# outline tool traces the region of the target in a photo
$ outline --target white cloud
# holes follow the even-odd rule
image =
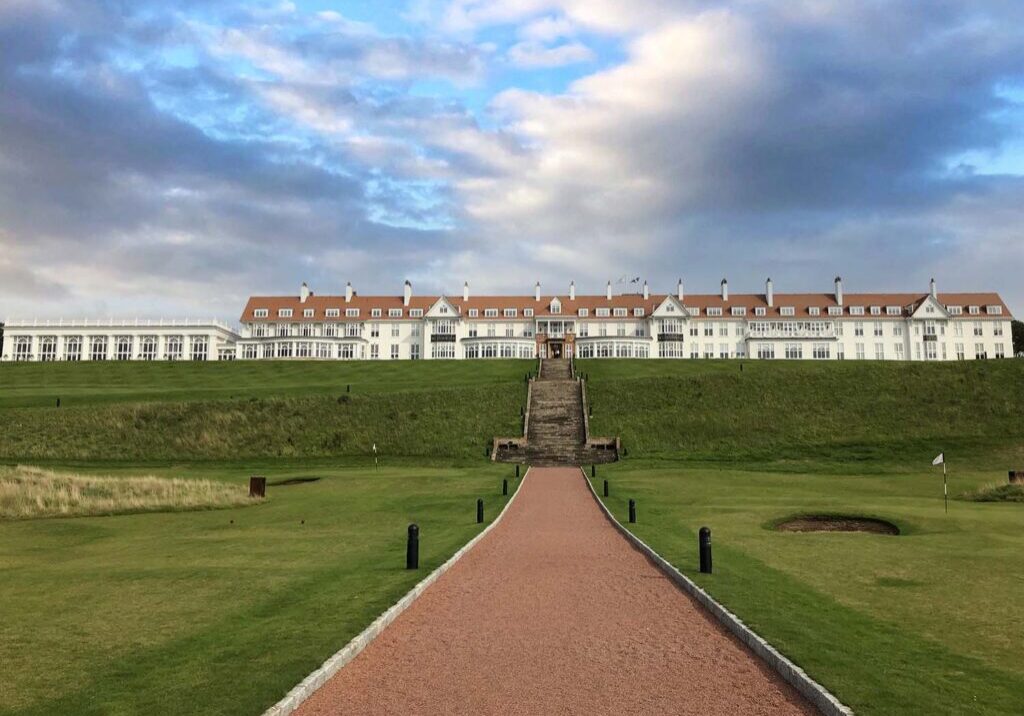
[[[511,64],[524,68],[544,68],[557,67],[594,60],[594,53],[585,45],[579,42],[568,42],[549,47],[535,41],[528,41],[515,44],[508,50],[508,58]]]

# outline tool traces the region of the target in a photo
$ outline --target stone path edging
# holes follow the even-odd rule
[[[528,468],[516,490],[494,521],[461,548],[449,559],[421,581],[359,634],[333,655],[295,687],[281,700],[266,710],[262,716],[286,716],[294,711],[317,690],[372,642],[429,587],[490,532],[500,522],[518,494],[529,473]]]
[[[732,613],[619,522],[599,497],[592,484],[581,467],[581,475],[598,505],[606,517],[634,547],[658,566],[668,577],[706,609],[724,626],[757,656],[826,716],[853,716],[854,712],[842,703],[826,689],[747,626],[739,617]]]

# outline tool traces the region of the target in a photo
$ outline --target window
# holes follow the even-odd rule
[[[314,317],[314,309],[304,309],[303,312],[303,317],[307,318],[311,318]]]
[[[857,316],[864,316],[864,306],[852,306],[850,309],[850,314]]]
[[[346,317],[352,318],[360,316],[360,310],[357,308],[347,308],[345,312]]]
[[[336,308],[328,308],[325,312],[326,318],[336,318],[340,317],[340,309]]]
[[[402,309],[397,308],[393,308],[388,310],[388,316],[391,318],[398,318],[402,317]]]
[[[627,311],[625,308],[615,307],[612,314],[616,317],[623,317],[627,316]]]
[[[90,359],[99,361],[106,360],[107,356],[107,337],[103,336],[95,336],[91,338],[90,351]]]
[[[141,341],[140,356],[142,360],[150,361],[155,360],[157,353],[157,346],[158,340],[156,336],[142,336]]]
[[[704,346],[704,350],[703,357],[706,359],[712,359],[714,356],[714,344],[710,343],[706,343]]]
[[[382,317],[382,309],[378,308],[374,308],[372,309],[371,310],[371,318],[378,318]]]
[[[431,356],[435,359],[451,359],[455,358],[455,343],[434,343],[431,347]]]
[[[579,310],[578,308],[578,316],[581,317],[588,317],[589,315],[589,309],[584,308],[580,308]]]
[[[946,306],[948,314],[955,316],[962,315],[963,310],[961,306],[951,306]]]
[[[19,336],[14,339],[15,352],[14,350],[14,357],[15,361],[28,361],[32,360],[32,341],[31,337],[25,336]]]
[[[975,321],[973,324],[973,334],[975,337],[979,337],[983,336],[983,324],[979,321]]]
[[[380,335],[380,323],[370,323],[370,338],[378,338]]]
[[[879,337],[883,336],[883,324],[879,321],[875,321],[873,326],[874,330],[874,336]]]
[[[757,351],[757,355],[758,359],[774,359],[775,355],[774,344],[768,343],[758,344]]]
[[[313,324],[303,324],[300,326],[299,335],[306,337],[311,337],[315,335],[315,332]]]
[[[995,343],[994,357],[997,359],[1001,359],[1005,358],[1005,349],[1003,343]]]
[[[166,338],[165,358],[168,360],[180,360],[183,356],[183,346],[184,340],[182,336],[170,336]]]
[[[533,317],[534,315],[534,309],[530,308],[525,308],[523,312],[524,316],[527,317]]]
[[[884,344],[880,343],[875,343],[875,360],[884,360]]]
[[[855,343],[855,355],[857,360],[865,360],[865,343]]]
[[[704,325],[704,336],[709,337],[714,335],[714,327],[715,327],[713,323],[708,323]]]
[[[903,360],[904,356],[904,346],[902,343],[894,344],[894,355],[897,360]]]
[[[643,317],[644,315],[644,309],[641,307],[637,307],[633,309],[633,316],[636,317]]]
[[[864,336],[864,326],[863,322],[855,322],[855,329],[854,336]]]
[[[40,361],[51,362],[56,360],[57,344],[57,340],[56,336],[45,336],[40,339]]]
[[[802,359],[803,355],[802,344],[798,343],[789,343],[785,345],[785,358],[790,360],[795,359]]]
[[[479,309],[472,308],[474,309],[469,309],[468,313],[469,317],[474,318],[478,317],[479,315]]]
[[[307,341],[296,342],[295,356],[299,358],[309,358],[312,354],[312,344]]]
[[[597,308],[595,311],[595,315],[598,317],[607,317],[611,314],[608,308]]]
[[[515,331],[514,326],[510,325],[506,325],[505,334],[506,337],[514,337],[515,333]]]
[[[820,316],[820,307],[809,307],[808,311],[810,316]]]
[[[82,338],[79,336],[69,336],[64,339],[64,359],[68,361],[80,361],[82,353]]]
[[[975,359],[986,359],[987,355],[983,343],[975,343]]]
[[[556,298],[551,301],[549,308],[550,313],[556,315],[561,314],[561,305],[557,298]]]
[[[780,311],[780,315],[785,316],[795,316],[795,308],[790,306],[784,306],[786,307],[781,307]]]
[[[396,338],[400,337],[400,326],[397,322],[391,325],[391,337]]]
[[[258,308],[254,310],[254,318],[267,318],[269,314],[269,310],[265,308]]]
[[[731,315],[737,317],[746,316],[746,307],[731,307]]]
[[[830,359],[830,345],[826,343],[818,343],[813,345],[813,359]]]
[[[194,361],[205,361],[208,359],[209,347],[209,339],[205,336],[192,336],[190,346],[190,358]]]
[[[886,306],[886,314],[890,316],[901,316],[901,310],[899,306]]]
[[[517,310],[514,308],[507,308],[502,311],[505,318],[513,318],[517,316]]]
[[[898,324],[893,326],[893,336],[903,336],[903,325]]]
[[[352,344],[343,344],[340,348],[340,356],[342,359],[349,360],[353,359],[355,355],[355,346]]]
[[[993,335],[997,337],[1001,337],[1004,335],[1004,331],[1003,326],[1001,322],[997,322],[993,324]]]
[[[729,335],[729,323],[720,323],[719,326],[719,336],[726,337]]]
[[[707,316],[722,316],[722,307],[709,307],[707,310]]]
[[[400,353],[400,346],[397,344],[392,344],[390,348],[390,357],[393,361],[399,359]]]
[[[871,315],[876,316],[881,315],[881,307],[879,306],[872,306],[871,305],[870,310]]]
[[[979,306],[975,306],[971,305],[973,306],[969,306],[968,311],[970,315],[977,315],[981,312]]]
[[[370,349],[370,359],[375,360],[379,359],[379,352],[380,346],[377,344],[371,344]]]
[[[828,314],[831,316],[840,316],[843,314],[843,310],[841,306],[828,306]]]
[[[1002,315],[1002,306],[998,305],[990,305],[986,307],[987,314],[992,315]]]
[[[729,358],[729,345],[724,343],[719,345],[719,356],[721,359],[725,359]]]
[[[253,343],[243,344],[242,349],[242,357],[246,360],[252,360],[258,358],[258,345]]]
[[[412,344],[410,347],[410,359],[415,360],[419,360],[421,357],[421,346],[418,344]]]
[[[762,317],[766,315],[766,308],[764,307],[755,307],[755,316]]]
[[[423,318],[423,309],[410,309],[409,315],[413,318]]]
[[[965,349],[963,343],[955,343],[955,349],[957,360],[961,361],[965,360]]]
[[[485,309],[484,315],[489,318],[498,317],[498,309],[494,308]]]
[[[291,358],[293,355],[293,349],[294,347],[292,342],[282,342],[277,345],[277,358]]]
[[[293,313],[293,309],[278,309],[278,317],[283,317],[288,318],[292,317]]]

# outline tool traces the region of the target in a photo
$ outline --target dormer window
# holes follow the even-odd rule
[[[840,316],[843,314],[843,310],[841,306],[829,306],[828,311],[829,316]]]
[[[627,311],[625,308],[617,307],[613,309],[613,315],[616,317],[623,317],[627,316]]]
[[[557,298],[556,298],[551,301],[549,308],[551,314],[561,314],[561,305]]]
[[[524,311],[524,316],[527,317],[533,317],[534,315],[534,309],[530,308],[525,308]]]
[[[887,315],[892,316],[899,316],[903,313],[899,306],[887,306],[886,311]]]
[[[972,315],[978,315],[980,312],[980,308],[977,306],[969,306],[969,313]]]
[[[515,318],[517,315],[517,310],[514,308],[507,308],[502,311],[505,318]]]
[[[722,307],[709,307],[707,310],[707,315],[715,317],[722,316]]]
[[[791,306],[785,306],[780,308],[780,315],[785,316],[795,316],[795,308]]]
[[[268,309],[264,308],[258,308],[254,310],[254,318],[266,318],[270,315]]]
[[[470,318],[475,318],[479,316],[479,309],[473,308],[468,310],[468,314]]]
[[[879,306],[872,306],[871,305],[870,310],[871,315],[881,315],[881,307]]]
[[[303,317],[307,318],[311,318],[314,317],[314,309],[304,309],[303,313]]]
[[[278,317],[286,318],[290,318],[293,314],[293,310],[289,308],[290,309],[279,309],[278,313]]]
[[[990,305],[986,307],[986,311],[988,315],[1002,315],[1002,306],[998,305]]]
[[[423,318],[423,309],[410,309],[410,317],[415,318]]]
[[[760,317],[762,317],[766,315],[766,309],[767,308],[758,306],[759,307],[755,307],[755,316]]]
[[[382,316],[382,309],[378,308],[375,308],[371,309],[371,317],[376,318],[378,318]]]
[[[348,308],[345,313],[346,317],[353,318],[359,317],[360,309],[356,308]]]
[[[737,317],[741,317],[746,315],[746,307],[731,307],[731,315]]]
[[[814,316],[820,316],[820,307],[814,306],[813,307],[809,307],[808,311],[809,315]]]
[[[962,315],[962,306],[947,306],[947,311],[952,315]]]
[[[852,306],[850,309],[850,314],[856,316],[864,316],[864,306]]]
[[[402,317],[402,309],[394,308],[389,310],[387,315],[391,318],[398,318]]]
[[[325,312],[326,317],[331,318],[336,318],[340,316],[340,309],[336,308],[328,308]]]
[[[581,317],[588,317],[589,315],[589,309],[585,308],[582,308],[578,309],[578,316]]]
[[[605,307],[600,307],[596,309],[595,314],[598,317],[609,317],[610,313],[609,309]]]
[[[486,308],[484,316],[490,318],[494,318],[498,316],[498,309],[494,308]]]
[[[635,307],[633,310],[633,316],[636,317],[643,317],[644,315],[644,309],[641,307]]]

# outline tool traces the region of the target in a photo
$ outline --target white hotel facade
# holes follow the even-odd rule
[[[591,358],[753,359],[946,361],[1012,357],[1011,313],[997,293],[938,293],[934,279],[926,293],[845,293],[839,277],[829,293],[776,293],[770,278],[760,294],[731,294],[724,278],[718,294],[686,295],[681,279],[673,294],[651,294],[646,283],[639,293],[615,294],[610,282],[604,295],[577,295],[574,283],[564,295],[544,295],[538,282],[532,296],[472,296],[467,283],[460,297],[415,296],[408,280],[401,296],[361,296],[348,284],[343,296],[318,296],[304,284],[297,296],[251,297],[236,329],[216,321],[8,321],[3,330],[2,361],[323,359],[328,360],[368,360],[568,357]]]

